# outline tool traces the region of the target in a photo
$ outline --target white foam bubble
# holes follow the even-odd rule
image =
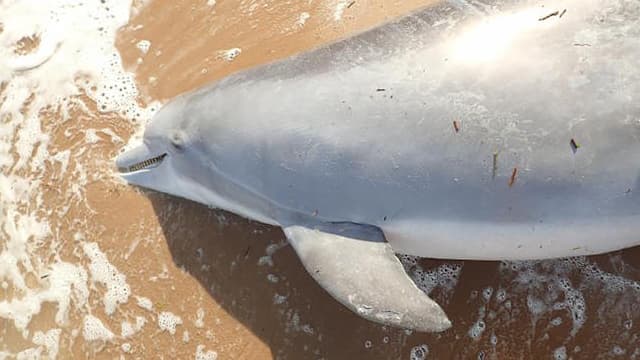
[[[271,257],[272,256],[263,256],[259,258],[258,263],[259,266],[273,266],[273,261]]]
[[[71,306],[84,313],[90,292],[87,286],[87,273],[81,265],[61,261],[60,257],[45,257],[35,252],[45,244],[52,249],[61,248],[60,242],[68,240],[53,235],[46,216],[62,217],[66,215],[73,200],[84,200],[84,184],[90,179],[82,163],[75,161],[76,156],[86,150],[90,142],[100,141],[97,132],[90,130],[86,135],[88,143],[83,146],[50,154],[50,138],[45,134],[41,115],[46,107],[59,114],[47,120],[60,122],[54,126],[64,126],[72,110],[90,112],[90,107],[81,96],[85,91],[91,100],[98,101],[98,109],[129,113],[124,117],[146,119],[154,112],[154,108],[141,108],[136,101],[137,92],[132,76],[124,71],[114,43],[116,30],[128,22],[131,9],[131,0],[110,0],[108,6],[98,1],[88,2],[77,0],[12,0],[0,2],[0,21],[3,25],[0,34],[0,81],[5,87],[0,105],[0,226],[0,278],[3,288],[16,290],[0,302],[0,317],[12,321],[18,330],[24,331],[34,315],[40,312],[43,301],[56,304],[55,322],[59,325],[66,325]],[[66,177],[70,162],[73,163],[73,182],[69,189],[57,189],[64,192],[66,203],[44,203],[43,198],[44,175],[47,168],[57,169],[54,178],[59,179]],[[33,49],[19,54],[14,51],[18,42],[28,37],[36,39]],[[53,335],[48,332],[37,335],[34,341],[46,342],[31,352],[45,351]],[[26,286],[27,275],[39,279],[35,286]],[[121,293],[113,296],[116,304],[124,298]],[[88,317],[85,323],[89,328],[96,323]]]
[[[285,303],[288,297],[284,295],[276,294],[274,294],[273,301],[273,303],[278,305],[283,304]]]
[[[296,25],[299,27],[304,27],[304,26],[306,22],[310,17],[310,14],[307,12],[302,12],[299,16],[296,22]]]
[[[133,336],[134,334],[138,332],[142,329],[146,322],[145,318],[141,316],[137,316],[136,318],[136,322],[137,323],[133,324],[127,321],[123,321],[121,324],[121,337],[125,338]]]
[[[84,339],[88,341],[107,341],[113,339],[115,336],[102,322],[101,320],[91,315],[85,315],[83,322],[83,329],[82,334]]]
[[[578,281],[572,280],[576,272],[580,274],[586,279],[595,279],[594,274],[602,275],[595,265],[590,264],[586,258],[571,258],[548,261],[534,261],[502,262],[502,269],[506,277],[513,276],[514,291],[524,291],[527,296],[527,306],[532,316],[533,323],[552,311],[566,310],[571,317],[572,325],[570,335],[574,337],[587,320],[586,313],[586,304],[583,293],[584,286],[593,286],[594,281]],[[610,285],[604,284],[605,291],[610,291]],[[616,282],[615,277],[612,282]]]
[[[485,287],[482,292],[482,296],[485,302],[489,302],[493,293],[493,288],[491,287]]]
[[[82,246],[86,255],[90,260],[89,268],[92,280],[99,283],[103,284],[107,290],[103,297],[103,301],[105,309],[105,313],[109,315],[113,314],[118,304],[122,304],[127,302],[131,291],[126,281],[126,276],[118,271],[108,260],[106,256],[100,249],[96,243],[92,242],[90,243],[84,243]]]
[[[399,258],[412,279],[420,289],[429,294],[436,288],[440,288],[447,293],[451,293],[457,284],[462,268],[462,264],[452,263],[446,263],[430,269],[424,269],[419,265],[417,257],[405,255],[401,255]]]
[[[230,48],[232,49],[223,50],[219,51],[218,56],[224,60],[229,62],[234,60],[242,51],[240,48]]]
[[[151,46],[151,42],[148,40],[140,40],[137,44],[136,42],[136,47],[140,50],[142,54],[146,55],[148,52]]]
[[[23,350],[16,354],[16,359],[19,360],[27,360],[40,359],[42,355],[42,347],[38,347],[34,348],[30,348]]]
[[[198,328],[203,328],[204,326],[204,318],[205,314],[204,309],[200,308],[199,307],[196,313],[196,319],[194,323],[195,327]]]
[[[410,360],[425,360],[427,357],[429,353],[429,349],[427,344],[422,344],[416,346],[411,349],[410,356]]]
[[[32,339],[32,341],[34,344],[42,346],[46,350],[47,358],[52,359],[56,358],[59,351],[59,343],[60,339],[61,329],[51,329],[46,332],[36,331]]]
[[[195,360],[216,360],[218,356],[217,352],[216,352],[212,350],[205,351],[205,346],[203,345],[198,345],[196,349],[195,358]]]
[[[168,331],[170,334],[174,335],[176,331],[177,326],[182,324],[182,319],[178,316],[177,316],[170,312],[161,312],[158,316],[157,322],[160,329],[164,331]]]
[[[277,243],[270,244],[265,248],[266,255],[259,258],[258,263],[259,266],[273,266],[273,261],[272,256],[279,250],[288,245],[288,241],[281,241]]]
[[[86,271],[80,267],[69,263],[59,262],[54,264],[47,270],[43,270],[42,288],[34,289],[27,288],[23,281],[17,284],[23,288],[24,297],[0,301],[0,317],[12,319],[17,329],[24,331],[34,315],[40,313],[42,302],[52,302],[58,305],[55,320],[58,325],[63,325],[67,324],[69,308],[72,302],[77,306],[84,306],[88,299],[87,278]],[[6,253],[2,253],[0,257],[0,275],[2,275],[3,267],[9,266],[14,272],[9,274],[13,280],[22,279],[22,275],[18,271],[15,259]]]
[[[556,348],[553,353],[553,356],[554,360],[566,360],[567,358],[566,348],[565,346],[561,346],[561,347]]]
[[[528,296],[527,297],[527,306],[531,314],[532,314],[537,317],[544,313],[546,309],[546,307],[544,303],[541,299],[538,299],[530,295]]]
[[[130,343],[123,343],[121,346],[121,350],[126,353],[130,353],[132,349],[132,347]]]
[[[345,10],[349,4],[349,0],[338,0],[335,6],[334,11],[333,17],[335,21],[338,21],[342,19],[343,14]]]
[[[626,350],[619,346],[620,345],[616,345],[612,348],[611,353],[615,356],[623,356],[626,354]]]
[[[486,324],[485,324],[484,320],[480,319],[475,322],[471,327],[468,332],[468,334],[472,339],[477,340],[481,337],[483,333],[486,328]]]
[[[126,321],[121,323],[121,337],[125,338],[128,337],[129,337],[135,334],[135,331],[132,324]]]
[[[135,297],[137,301],[137,305],[142,308],[146,310],[151,311],[153,310],[153,304],[151,300],[145,297],[139,296],[135,296]]]
[[[491,345],[495,347],[497,345],[498,341],[498,339],[496,335],[494,334],[496,333],[492,333],[490,337],[490,341]]]

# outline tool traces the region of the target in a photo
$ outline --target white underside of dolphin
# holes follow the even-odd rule
[[[316,50],[230,76],[214,84],[175,99],[163,107],[147,127],[143,144],[117,158],[121,176],[130,183],[215,206],[261,222],[281,226],[309,273],[337,300],[363,317],[376,322],[425,331],[441,331],[451,326],[443,310],[409,280],[393,252],[440,258],[471,259],[530,259],[595,254],[640,244],[640,167],[640,3],[635,0],[564,0],[543,7],[535,0],[484,0],[485,6],[464,1],[445,1],[404,18]]]

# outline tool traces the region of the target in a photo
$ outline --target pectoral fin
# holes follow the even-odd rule
[[[382,324],[428,332],[444,331],[450,327],[451,323],[440,306],[419,289],[406,274],[402,265],[378,228],[370,226],[348,223],[332,224],[311,227],[291,226],[284,228],[284,232],[297,253],[306,269],[317,282],[338,301],[357,314],[369,320]]]

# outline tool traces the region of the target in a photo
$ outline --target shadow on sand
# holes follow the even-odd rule
[[[500,274],[500,263],[467,261],[454,289],[446,291],[435,290],[432,295],[443,307],[453,322],[454,328],[442,334],[418,334],[373,324],[353,314],[333,299],[308,275],[279,228],[253,222],[224,211],[214,210],[192,202],[153,192],[147,192],[161,225],[174,261],[192,275],[225,310],[241,322],[269,346],[274,358],[283,359],[409,359],[413,347],[428,343],[430,358],[446,359],[488,358],[534,358],[551,354],[560,345],[589,347],[593,334],[602,330],[587,324],[575,336],[567,337],[572,325],[570,318],[551,331],[543,331],[553,315],[562,317],[563,311],[550,311],[547,317],[534,319],[527,309],[527,293],[511,293],[509,280]],[[506,289],[513,306],[508,311],[494,300],[482,305],[482,296],[477,294],[487,287]],[[638,280],[638,269],[615,269],[606,255],[591,258],[601,269]],[[488,333],[478,339],[469,336],[470,330],[479,318],[479,308],[486,312],[483,325]],[[624,262],[638,264],[640,247],[613,254]],[[627,297],[617,302],[623,312],[634,311],[634,300]],[[602,301],[600,292],[587,297],[587,309],[598,310],[590,303]],[[421,266],[431,268],[447,262],[422,259]],[[638,322],[640,315],[628,315]],[[556,334],[555,339],[544,334]],[[499,339],[496,345],[491,335]]]

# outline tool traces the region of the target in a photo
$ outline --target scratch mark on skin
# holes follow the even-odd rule
[[[515,183],[517,178],[518,170],[517,168],[513,168],[512,174],[509,181],[509,187],[512,187]]]
[[[492,179],[495,179],[497,175],[498,167],[498,159],[499,151],[498,153],[497,151],[493,153],[493,157],[492,172]]]
[[[573,137],[570,141],[570,145],[573,152],[575,154],[580,147],[580,144],[578,144]]]

